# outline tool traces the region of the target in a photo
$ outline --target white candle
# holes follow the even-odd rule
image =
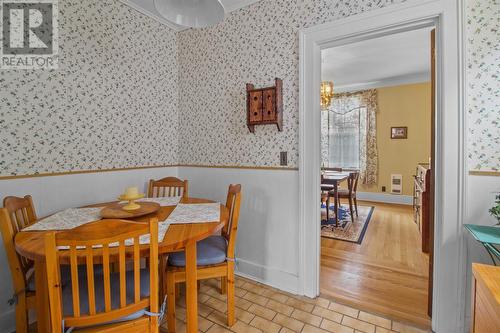
[[[132,197],[137,197],[138,195],[138,188],[136,187],[128,187],[125,192],[125,196],[129,198]]]

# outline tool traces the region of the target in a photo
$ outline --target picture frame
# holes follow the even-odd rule
[[[408,127],[391,127],[391,139],[407,139],[408,137]]]

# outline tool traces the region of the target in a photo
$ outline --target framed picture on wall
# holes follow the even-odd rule
[[[408,127],[391,127],[391,139],[407,139],[408,135]]]

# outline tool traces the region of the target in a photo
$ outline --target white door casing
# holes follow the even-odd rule
[[[436,28],[437,43],[436,140],[436,182],[434,285],[432,329],[437,333],[467,332],[464,321],[465,311],[465,252],[463,244],[463,220],[465,209],[465,189],[466,183],[465,162],[465,151],[466,121],[464,107],[464,84],[462,2],[457,0],[411,0],[399,4],[312,27],[300,31],[299,127],[299,280],[301,291],[305,296],[314,297],[319,295],[320,249],[320,208],[318,204],[320,200],[320,109],[319,96],[321,77],[321,50],[327,48],[385,35],[431,26]]]

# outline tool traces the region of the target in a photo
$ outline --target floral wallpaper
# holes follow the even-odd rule
[[[484,171],[500,171],[500,29],[500,0],[466,0],[466,24],[467,72],[468,93],[467,100],[468,121],[469,129],[468,147],[469,169]]]
[[[116,0],[59,0],[59,70],[0,70],[0,176],[40,173],[172,164],[178,161],[178,106],[177,39],[174,31]]]
[[[59,70],[0,70],[0,176],[173,164],[261,166],[279,166],[279,153],[287,150],[289,167],[298,167],[298,31],[303,28],[397,3],[405,0],[263,0],[250,6],[233,12],[221,23],[211,28],[186,30],[178,33],[116,0],[65,0],[59,2]],[[467,51],[468,59],[469,167],[478,170],[500,170],[500,93],[499,0],[467,0]],[[252,83],[259,87],[272,85],[275,77],[282,78],[284,83],[284,129],[279,133],[275,126],[258,126],[254,135],[246,127],[246,107],[245,84]]]
[[[299,42],[298,31],[303,28],[393,4],[403,0],[263,0],[257,3],[234,12],[221,23],[211,28],[187,30],[179,33],[179,89],[182,93],[179,102],[179,158],[181,164],[256,166],[279,166],[279,151],[288,151],[288,167],[298,167],[298,120]],[[245,83],[253,83],[257,87],[272,86],[275,76],[284,80],[284,127],[282,132],[278,132],[275,126],[257,126],[254,135],[246,128],[246,102]]]

